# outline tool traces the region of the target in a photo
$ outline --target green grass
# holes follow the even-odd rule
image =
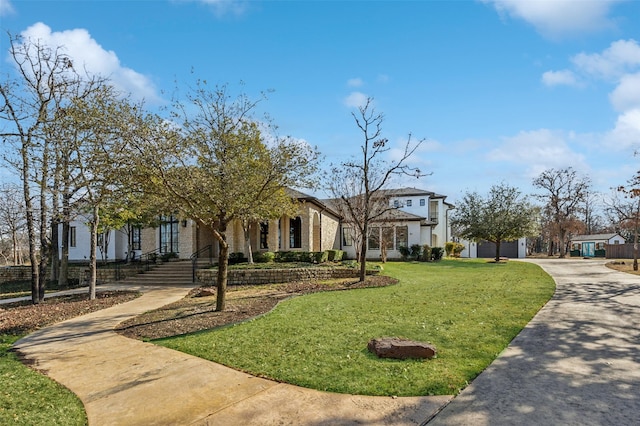
[[[80,400],[71,392],[63,386],[23,365],[17,358],[15,354],[9,351],[9,346],[23,336],[0,335],[0,425],[86,425],[87,421],[84,408]]]
[[[214,330],[159,340],[155,343],[214,361],[261,376],[319,390],[353,394],[410,396],[456,394],[490,364],[554,293],[554,281],[536,265],[521,262],[489,263],[483,260],[444,260],[437,263],[388,263],[384,265],[385,273],[400,279],[400,284],[388,287],[312,294],[282,302],[273,312],[254,320]],[[366,351],[369,339],[388,336],[401,337],[433,343],[438,350],[437,358],[430,360],[400,360],[380,359]]]

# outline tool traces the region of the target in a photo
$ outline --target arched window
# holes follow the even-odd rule
[[[302,222],[300,217],[290,219],[289,234],[290,240],[289,244],[289,248],[302,248]]]

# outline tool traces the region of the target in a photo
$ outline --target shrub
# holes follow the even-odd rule
[[[318,264],[327,262],[329,259],[329,252],[327,251],[323,251],[321,252],[317,252],[313,253],[315,263],[319,263]]]
[[[411,250],[410,254],[411,258],[418,260],[422,251],[422,246],[419,244],[412,244],[410,250]]]
[[[269,263],[274,262],[275,257],[275,253],[271,252],[259,252],[254,255],[254,261],[258,263]]]
[[[228,263],[231,265],[246,262],[249,260],[244,256],[244,253],[240,252],[233,252],[235,253],[230,253],[229,256]]]
[[[444,249],[441,247],[434,247],[431,249],[432,255],[432,257],[431,255],[433,261],[437,261],[441,260],[444,254]]]
[[[298,261],[302,262],[313,263],[314,263],[315,259],[315,253],[313,252],[297,252],[299,253],[299,257]]]
[[[445,247],[446,255],[448,256],[452,256],[454,250],[454,246],[455,244],[456,243],[449,241],[445,243]]]
[[[290,251],[285,251],[283,252],[277,252],[275,255],[275,262],[302,262],[313,263],[315,260],[315,252]]]
[[[174,252],[169,252],[167,253],[163,253],[160,257],[163,262],[166,262],[170,260],[171,259],[176,259],[178,258],[178,254]]]
[[[355,260],[348,260],[342,262],[342,266],[353,269],[359,268],[359,262]]]
[[[400,246],[399,248],[398,246],[398,251],[399,251],[403,260],[407,260],[410,254],[410,250],[408,247],[404,246]]]
[[[432,253],[432,248],[427,244],[426,243],[423,247],[422,255],[420,258],[420,260],[425,261],[431,261]]]
[[[340,250],[329,250],[327,251],[328,255],[328,261],[339,262],[341,261],[344,255],[344,251]]]
[[[450,257],[454,257],[459,258],[461,253],[465,248],[466,247],[462,244],[458,242],[447,242],[446,241],[445,246],[446,255]]]

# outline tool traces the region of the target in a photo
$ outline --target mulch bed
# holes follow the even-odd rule
[[[200,297],[201,289],[195,289],[187,297],[182,300],[124,322],[117,327],[116,331],[128,337],[138,339],[155,339],[210,329],[240,322],[265,314],[274,308],[280,301],[293,296],[323,291],[332,291],[362,288],[387,286],[397,283],[395,279],[384,276],[368,276],[365,282],[346,280],[329,285],[316,282],[297,282],[257,287],[245,286],[229,287],[227,291],[226,306],[223,312],[216,311],[216,294]],[[205,290],[211,291],[210,287]]]
[[[388,286],[397,283],[395,279],[384,276],[368,276],[364,283],[353,280],[338,280],[330,283],[304,282],[258,286],[230,286],[227,291],[226,308],[223,312],[216,311],[216,298],[215,291],[212,287],[194,289],[182,300],[124,322],[117,327],[116,331],[128,337],[145,340],[166,337],[214,328],[243,321],[266,313],[273,309],[280,300],[299,295],[323,291],[333,291],[372,287]],[[50,298],[35,306],[30,302],[22,302],[0,305],[0,334],[18,335],[30,333],[42,327],[132,300],[141,293],[124,291],[99,291],[95,300],[88,300],[88,294],[79,294]]]
[[[45,326],[109,307],[132,300],[139,296],[139,292],[119,291],[99,291],[96,295],[96,299],[90,301],[88,294],[78,294],[48,298],[35,306],[29,301],[0,305],[0,334],[18,335],[32,332]]]

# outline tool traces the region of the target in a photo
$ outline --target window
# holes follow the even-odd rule
[[[132,228],[131,239],[131,249],[134,250],[141,250],[141,228],[139,227],[134,227]]]
[[[374,250],[379,250],[380,248],[380,228],[378,227],[371,227],[369,230],[368,244],[368,248]]]
[[[290,237],[290,241],[289,248],[302,248],[302,223],[300,217],[296,217],[295,219],[290,219],[290,225],[289,229]]]
[[[394,228],[392,227],[383,227],[382,230],[382,239],[381,243],[385,246],[387,250],[393,250],[394,246]]]
[[[419,204],[420,202],[420,206],[424,206],[426,205],[425,203],[425,199],[420,199]]]
[[[406,206],[411,207],[412,205],[412,199],[411,201],[410,199],[406,201]]]
[[[261,222],[260,225],[260,249],[268,249],[268,240],[269,226],[268,222]]]
[[[400,204],[398,200],[394,200],[393,202],[393,206],[396,208],[397,208],[401,205]]]
[[[342,243],[343,246],[352,246],[353,244],[353,229],[349,227],[345,227],[347,228],[343,228]]]
[[[69,226],[69,246],[71,247],[75,247],[77,246],[76,233],[76,228],[75,226],[71,226],[70,228]]]
[[[430,205],[429,208],[430,212],[429,216],[431,221],[435,223],[438,223],[439,213],[438,205],[438,201],[430,201]]]
[[[399,249],[399,247],[408,247],[408,227],[406,226],[400,226],[396,227],[396,248]]]
[[[179,245],[178,236],[179,234],[178,221],[177,217],[172,215],[168,216],[162,216],[159,230],[160,250],[161,253],[179,253]]]

